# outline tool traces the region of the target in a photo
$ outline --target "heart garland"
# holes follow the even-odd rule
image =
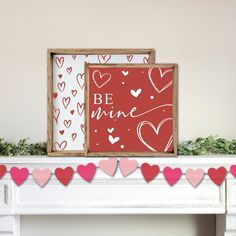
[[[155,179],[159,173],[162,172],[165,179],[170,186],[174,186],[181,178],[183,173],[180,167],[172,168],[168,166],[161,171],[160,167],[157,165],[151,165],[148,163],[142,163],[141,167],[138,166],[138,162],[135,160],[131,160],[127,158],[123,158],[118,161],[117,158],[109,158],[106,160],[100,160],[98,166],[104,173],[111,177],[115,175],[118,165],[122,175],[125,177],[131,174],[138,168],[140,168],[142,174],[145,181],[148,183]],[[42,188],[48,183],[51,177],[52,173],[50,169],[40,169],[36,168],[30,173],[28,169],[24,168],[12,167],[9,172],[12,179],[17,186],[19,186],[25,182],[30,174],[32,175],[33,179],[38,186]],[[232,165],[229,171],[227,171],[225,167],[213,168],[213,167],[208,169],[207,173],[210,179],[215,185],[219,186],[223,183],[228,172],[231,173],[234,178],[236,178],[236,165]],[[205,174],[204,170],[200,168],[193,170],[195,169],[188,168],[184,174],[188,182],[195,188],[203,181]],[[67,186],[72,179],[75,171],[72,167],[68,167],[62,168],[59,167],[55,169],[54,174],[56,178],[62,185]],[[89,183],[93,180],[94,176],[95,176],[97,167],[94,163],[89,163],[85,165],[78,165],[77,170],[78,175],[84,180]],[[0,164],[0,180],[8,173],[6,165]]]

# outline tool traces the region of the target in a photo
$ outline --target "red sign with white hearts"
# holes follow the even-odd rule
[[[156,65],[151,67],[143,65],[124,65],[118,66],[110,65],[88,65],[87,76],[87,95],[89,99],[89,104],[87,113],[88,117],[87,141],[88,155],[96,152],[100,152],[106,154],[107,152],[116,154],[118,153],[140,155],[154,153],[174,153],[174,140],[175,138],[173,122],[175,119],[173,111],[176,110],[173,92],[174,90],[174,80],[176,73],[176,68],[174,64],[166,65]]]

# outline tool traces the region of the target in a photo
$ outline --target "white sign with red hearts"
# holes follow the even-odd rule
[[[143,63],[147,64],[149,56],[148,54],[139,54],[129,55],[123,54],[125,55],[54,55],[53,58],[53,150],[55,151],[72,150],[83,151],[85,142],[84,131],[84,113],[85,109],[84,96],[84,87],[85,83],[84,78],[84,63],[97,63],[101,64],[118,63]],[[135,96],[139,96],[140,90],[132,92]],[[129,75],[125,71],[124,75]],[[97,86],[103,86],[102,83]]]

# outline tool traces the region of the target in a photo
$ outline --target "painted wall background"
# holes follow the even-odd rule
[[[41,141],[46,140],[46,48],[110,48],[151,47],[156,49],[156,62],[175,62],[179,64],[179,135],[180,141],[191,138],[216,134],[229,138],[235,138],[236,132],[236,97],[235,93],[236,81],[236,33],[235,29],[236,15],[236,1],[232,0],[191,0],[187,1],[183,0],[148,0],[144,1],[108,0],[93,1],[89,0],[46,1],[26,0],[0,0],[0,99],[1,114],[0,119],[0,135],[11,140],[17,140],[23,137],[29,137],[33,141]],[[29,217],[22,217],[23,222],[22,235],[63,235],[67,234],[76,235],[80,232],[89,236],[96,233],[100,235],[105,231],[104,235],[111,233],[127,235],[143,235],[147,230],[151,234],[170,235],[172,231],[181,236],[214,235],[214,216],[123,216],[63,217],[47,216]]]

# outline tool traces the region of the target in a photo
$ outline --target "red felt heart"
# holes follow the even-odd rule
[[[67,168],[62,169],[64,168],[56,168],[55,173],[56,178],[64,185],[67,186],[71,180],[73,176],[73,172],[74,173],[72,168],[70,167],[65,167]]]
[[[227,172],[226,168],[222,167],[220,167],[217,169],[213,168],[209,168],[208,171],[208,175],[213,182],[217,185],[220,186],[223,182],[225,178]]]
[[[147,163],[143,163],[141,167],[141,171],[143,176],[146,181],[146,182],[150,182],[151,181],[159,174],[160,170],[160,169],[158,165],[152,165],[152,166]]]
[[[56,92],[53,93],[53,98],[56,99],[58,95],[58,93]]]
[[[0,180],[6,173],[7,169],[5,165],[0,165]]]
[[[230,169],[231,174],[236,178],[236,165],[232,165]]]
[[[94,176],[96,171],[96,166],[92,163],[90,163],[86,165],[80,165],[77,167],[77,171],[78,173],[85,181],[90,182],[92,181],[90,180],[92,180]]]
[[[163,171],[164,176],[167,182],[172,186],[180,179],[182,174],[182,170],[179,168],[175,168],[173,169],[169,167],[165,167]]]
[[[19,186],[20,185],[26,180],[29,174],[29,172],[27,168],[22,168],[20,169],[16,167],[12,167],[10,170],[10,174],[12,179],[15,183],[15,184]]]

